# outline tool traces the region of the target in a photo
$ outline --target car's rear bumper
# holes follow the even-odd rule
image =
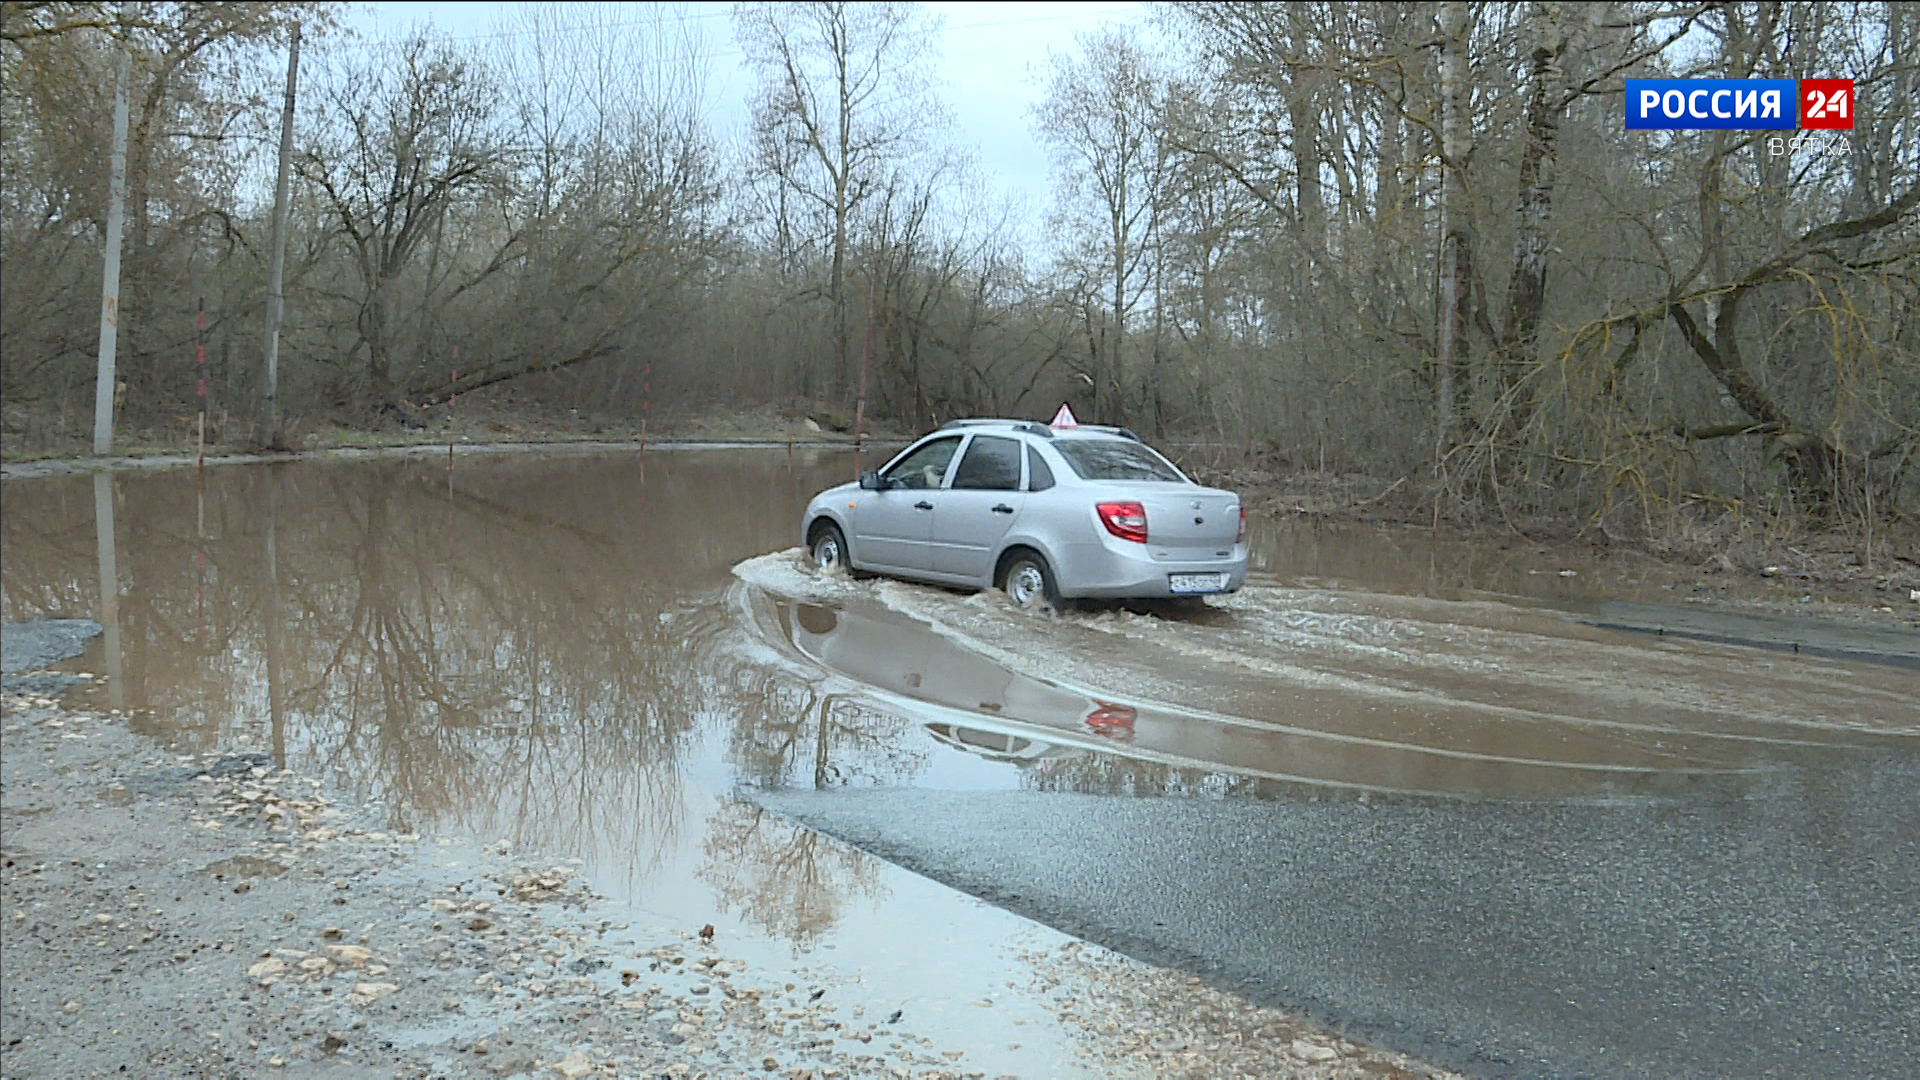
[[[1206,594],[1173,591],[1170,580],[1174,574],[1226,574],[1224,586],[1217,593],[1235,592],[1245,583],[1247,559],[1245,544],[1235,544],[1229,556],[1182,560],[1155,558],[1144,544],[1118,541],[1073,545],[1057,555],[1061,565],[1055,567],[1058,589],[1065,598],[1158,598]]]

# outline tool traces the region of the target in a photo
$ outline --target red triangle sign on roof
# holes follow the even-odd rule
[[[1079,426],[1068,404],[1063,403],[1058,410],[1051,421],[1049,426],[1058,429],[1076,428]]]

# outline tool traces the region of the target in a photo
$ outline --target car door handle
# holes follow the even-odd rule
[[[933,504],[924,500],[915,503],[913,508],[920,510],[929,510],[933,509]]]
[[[1011,506],[1004,504],[998,504],[991,508],[992,512],[1006,514],[1012,514],[1014,511]]]

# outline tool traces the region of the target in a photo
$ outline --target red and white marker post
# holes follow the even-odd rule
[[[207,390],[205,340],[205,319],[204,296],[198,298],[196,367],[197,383],[197,467],[204,470],[204,453],[207,418]]]

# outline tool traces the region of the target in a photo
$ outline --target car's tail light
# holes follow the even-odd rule
[[[1240,543],[1244,541],[1246,533],[1246,512],[1243,505],[1238,510],[1239,519],[1238,530],[1236,536],[1236,543]]]
[[[1128,706],[1094,699],[1095,709],[1085,717],[1084,723],[1097,734],[1122,742],[1131,742],[1135,736],[1136,710]]]
[[[1136,501],[1098,503],[1096,509],[1102,524],[1113,535],[1124,540],[1143,543],[1147,542],[1147,520],[1144,506]]]

